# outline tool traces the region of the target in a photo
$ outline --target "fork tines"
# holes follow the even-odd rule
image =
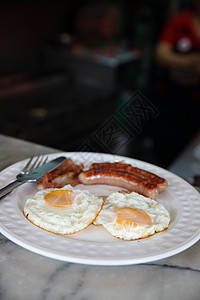
[[[29,160],[25,166],[22,171],[24,172],[33,170],[34,169],[47,162],[48,157],[43,155],[39,155],[37,156],[32,156]],[[35,157],[35,161],[34,159]]]

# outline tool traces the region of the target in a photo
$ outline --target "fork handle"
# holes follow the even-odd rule
[[[25,182],[21,181],[16,180],[12,182],[6,186],[1,189],[0,190],[0,197],[3,197],[4,196],[10,192],[17,187],[24,183]],[[1,201],[1,198],[0,199]]]

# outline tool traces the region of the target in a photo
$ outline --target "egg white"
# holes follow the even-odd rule
[[[95,221],[95,225],[99,224],[101,225],[114,236],[126,240],[133,240],[150,236],[157,232],[163,231],[164,229],[168,228],[170,221],[170,216],[168,212],[164,207],[164,206],[156,201],[146,197],[134,192],[130,193],[123,193],[117,192],[113,193],[104,199],[105,201],[102,209]],[[151,225],[145,225],[137,224],[137,226],[129,226],[127,229],[127,226],[118,226],[116,222],[117,214],[115,213],[115,209],[123,207],[137,209],[142,209],[150,216],[152,223]]]
[[[54,233],[63,235],[77,232],[85,228],[92,223],[98,214],[102,207],[103,203],[103,198],[93,195],[88,191],[84,190],[80,190],[73,188],[70,184],[58,190],[69,190],[73,191],[75,200],[71,207],[65,209],[57,208],[52,207],[47,204],[44,198],[50,192],[59,189],[43,189],[36,193],[34,197],[28,199],[25,204],[24,210],[24,214],[28,220],[43,229]]]

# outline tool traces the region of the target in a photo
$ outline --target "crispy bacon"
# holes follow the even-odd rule
[[[68,157],[63,163],[54,170],[51,172],[45,174],[42,179],[40,183],[38,184],[37,189],[39,190],[47,188],[61,188],[66,185],[70,183],[73,187],[74,186],[81,182],[79,181],[78,176],[82,170],[83,170],[84,166],[82,163],[78,165],[74,164],[72,160]]]

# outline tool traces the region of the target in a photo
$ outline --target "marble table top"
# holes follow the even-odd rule
[[[177,299],[186,300],[190,299],[196,300],[200,298],[200,241],[188,249],[174,256],[161,260],[137,265],[121,266],[94,266],[64,262],[48,258],[31,252],[17,245],[0,234],[0,300],[20,300],[25,299],[36,300],[83,299],[90,300],[99,299],[137,299],[148,300],[162,299],[160,300]],[[58,152],[59,150],[0,135],[0,170],[14,163],[37,153],[49,153]]]

